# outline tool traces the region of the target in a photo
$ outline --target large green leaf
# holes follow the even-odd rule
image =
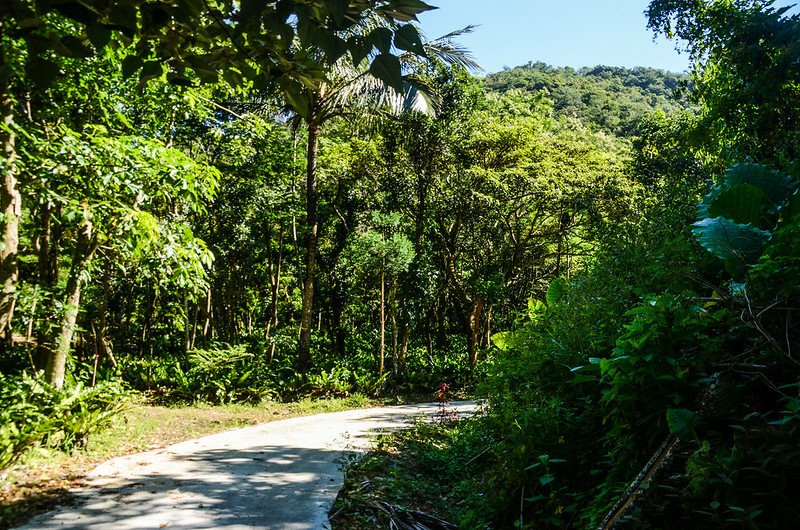
[[[676,435],[682,440],[692,440],[695,436],[694,431],[699,421],[697,415],[693,412],[687,409],[668,409],[666,414],[670,432]]]
[[[336,27],[341,28],[344,24],[348,9],[348,2],[340,0],[326,0],[325,5]]]
[[[740,224],[750,224],[758,226],[761,215],[762,206],[766,198],[765,194],[761,189],[749,184],[741,183],[721,191],[711,203],[708,212],[708,217],[724,217]]]
[[[347,41],[347,45],[354,65],[359,65],[363,60],[367,58],[373,47],[372,43],[362,36],[352,36]]]
[[[368,38],[371,44],[378,49],[381,54],[390,54],[391,49],[393,34],[389,28],[379,27],[373,30],[369,33]]]
[[[707,218],[697,222],[693,226],[693,232],[702,246],[728,264],[735,265],[755,263],[760,255],[763,244],[769,239],[772,233],[757,228],[749,224],[740,224],[723,217]]]
[[[549,285],[546,295],[547,306],[551,307],[555,305],[563,298],[566,293],[568,285],[566,280],[563,278],[557,278]]]
[[[797,188],[797,183],[790,176],[775,170],[771,170],[768,166],[760,164],[744,163],[735,165],[726,170],[723,187],[730,188],[738,184],[748,184],[758,188],[776,205],[783,203]]]
[[[324,52],[327,58],[327,61],[332,64],[339,60],[348,50],[348,45],[345,40],[332,33],[322,33],[320,36],[320,45]]]
[[[401,64],[398,58],[394,55],[382,53],[375,57],[369,69],[371,74],[382,81],[388,86],[401,93],[403,92],[403,80],[401,72]]]
[[[425,50],[418,32],[415,26],[411,24],[405,24],[395,31],[394,38],[394,44],[398,49],[410,51],[421,56],[425,56]]]

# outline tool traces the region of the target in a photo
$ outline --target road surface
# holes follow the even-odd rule
[[[223,528],[227,530],[263,529],[314,530],[329,527],[327,514],[343,482],[342,464],[350,455],[364,453],[371,445],[370,434],[380,430],[403,428],[415,417],[433,418],[436,413],[436,403],[355,410],[288,419],[221,433],[177,444],[162,449],[117,458],[102,464],[89,474],[86,486],[76,491],[76,503],[35,517],[22,529],[93,529],[97,530],[198,529]],[[461,415],[475,411],[477,407],[473,402],[458,402],[451,407]]]

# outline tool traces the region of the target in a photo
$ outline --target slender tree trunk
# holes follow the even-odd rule
[[[92,223],[86,218],[80,227],[76,249],[66,288],[65,308],[58,335],[54,341],[55,347],[49,358],[45,372],[46,382],[60,391],[63,387],[66,363],[76,326],[76,321],[80,306],[81,292],[81,276],[86,267],[91,260],[94,253],[92,245]]]
[[[194,314],[192,324],[192,329],[190,345],[190,350],[194,349],[196,340],[198,322],[199,318],[199,313],[200,305],[199,300],[194,304]]]
[[[481,297],[477,297],[471,308],[469,315],[469,329],[470,331],[468,345],[468,354],[470,366],[473,369],[477,363],[477,353],[479,348],[480,334],[481,329],[480,322],[484,303]]]
[[[271,284],[271,298],[270,313],[266,330],[266,339],[269,340],[272,330],[276,329],[278,325],[278,302],[283,256],[283,239],[284,233],[282,224],[279,234],[277,263],[275,265],[275,275],[270,272]],[[273,362],[276,345],[274,339],[270,344],[268,358],[270,364]]]
[[[392,332],[392,369],[393,373],[397,374],[399,369],[400,363],[398,357],[399,330],[397,318],[397,302],[396,298],[397,292],[397,276],[393,274],[389,297],[389,304],[390,320]]]
[[[183,349],[184,354],[188,354],[191,349],[192,330],[190,324],[191,321],[189,307],[189,298],[187,293],[185,293],[183,299],[183,309],[185,321],[184,326]]]
[[[303,288],[301,318],[299,333],[298,367],[301,372],[307,371],[311,364],[311,354],[310,350],[312,325],[314,288],[316,261],[316,256],[318,248],[317,189],[316,177],[317,169],[317,162],[321,124],[313,120],[308,123],[307,163],[306,178],[306,209],[308,233],[308,242],[306,252],[306,260],[305,283]]]
[[[212,291],[211,287],[209,287],[206,299],[205,314],[205,318],[203,328],[203,337],[206,345],[211,340],[212,326]]]
[[[410,327],[406,319],[402,324],[400,353],[399,358],[399,369],[404,370],[405,368],[409,345],[410,337]]]
[[[380,285],[380,339],[379,362],[379,376],[383,375],[385,368],[385,274],[384,265],[382,262]]]
[[[46,202],[42,206],[40,213],[40,220],[39,234],[37,238],[38,264],[38,284],[44,287],[45,292],[44,296],[48,298],[50,303],[45,305],[51,307],[55,306],[52,291],[55,276],[51,267],[51,240],[52,226],[51,219],[52,215],[50,203]],[[35,369],[42,369],[46,367],[50,352],[47,343],[49,338],[47,333],[37,329],[37,343]],[[29,329],[32,333],[32,324]]]
[[[21,214],[21,196],[17,188],[17,177],[15,135],[11,131],[13,120],[13,103],[11,92],[10,82],[6,81],[0,89],[0,119],[2,123],[0,130],[0,142],[2,146],[5,162],[3,166],[2,185],[0,189],[0,209],[3,215],[2,229],[3,233],[3,244],[0,250],[0,284],[2,288],[0,295],[0,336],[9,331],[13,314],[16,288],[18,280],[18,262],[19,222]]]

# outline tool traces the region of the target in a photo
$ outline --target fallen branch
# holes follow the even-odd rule
[[[457,530],[457,526],[453,524],[426,513],[407,509],[381,501],[366,503],[384,513],[389,517],[389,526],[390,530]]]

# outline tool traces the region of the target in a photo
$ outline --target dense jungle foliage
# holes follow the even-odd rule
[[[131,0],[54,3],[16,0],[1,9],[0,82],[4,244],[0,256],[0,331],[5,337],[0,365],[0,469],[37,444],[73,449],[115,413],[125,393],[139,390],[165,402],[221,402],[432,390],[440,382],[476,391],[488,401],[486,416],[455,428],[447,455],[431,444],[431,466],[458,476],[454,514],[462,527],[788,528],[798,519],[800,409],[797,350],[800,255],[800,69],[800,19],[763,2],[652,0],[647,12],[652,30],[677,39],[698,66],[686,79],[654,70],[599,67],[577,71],[531,64],[479,79],[470,74],[471,58],[451,37],[424,43],[411,22],[429,6],[416,0],[316,4],[303,0],[235,6],[210,1],[216,11],[197,10],[194,2],[157,5]]]

